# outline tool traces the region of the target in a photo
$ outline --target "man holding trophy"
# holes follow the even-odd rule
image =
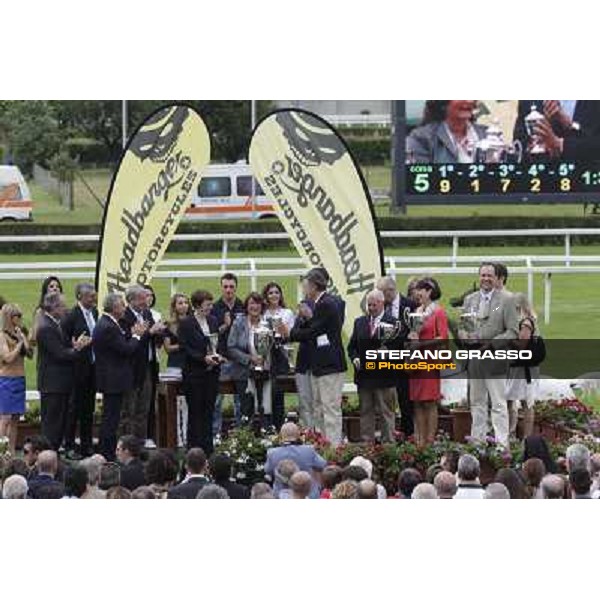
[[[394,442],[395,421],[396,379],[393,373],[388,377],[367,377],[360,358],[367,349],[383,347],[399,349],[401,343],[398,338],[401,332],[401,322],[384,311],[384,293],[376,288],[367,294],[367,314],[356,319],[348,347],[348,354],[355,368],[354,380],[357,386],[360,404],[360,421],[361,437],[364,442],[372,442],[375,438],[375,423],[378,415],[381,419],[381,441],[389,443]]]
[[[479,350],[508,348],[510,341],[518,337],[518,316],[513,296],[497,287],[498,275],[497,265],[492,263],[481,263],[479,270],[480,289],[465,298],[459,336],[465,346]],[[491,403],[491,420],[497,445],[508,447],[509,439],[509,420],[505,384],[509,366],[508,361],[486,359],[482,360],[470,360],[468,365],[469,383],[469,398],[472,417],[471,437],[484,441],[488,432],[488,396]]]

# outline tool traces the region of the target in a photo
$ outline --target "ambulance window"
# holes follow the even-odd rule
[[[237,195],[243,197],[252,195],[251,183],[252,179],[251,176],[239,176],[236,181]],[[265,194],[257,180],[255,183],[255,191],[257,196],[261,196]]]
[[[15,201],[23,199],[20,187],[17,183],[0,183],[0,201]]]
[[[209,177],[205,178],[202,178],[198,189],[198,197],[216,197],[231,196],[231,181],[229,177]]]

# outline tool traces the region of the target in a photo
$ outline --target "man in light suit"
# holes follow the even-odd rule
[[[497,265],[492,263],[481,263],[479,271],[480,289],[465,298],[464,309],[466,313],[474,313],[478,316],[475,334],[470,337],[463,331],[459,332],[460,337],[466,340],[469,347],[483,349],[507,349],[511,341],[518,337],[518,316],[513,296],[507,292],[498,288],[498,277],[499,273]],[[505,382],[509,365],[508,361],[491,360],[471,360],[468,365],[469,381],[469,396],[472,418],[471,437],[484,441],[488,430],[488,395],[491,402],[491,420],[497,444],[508,447],[509,419],[506,397]]]

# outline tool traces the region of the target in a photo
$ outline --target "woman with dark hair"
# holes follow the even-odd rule
[[[263,317],[264,303],[261,295],[253,291],[246,297],[244,304],[245,314],[237,317],[230,330],[227,343],[227,353],[231,363],[231,377],[235,384],[236,392],[242,398],[242,415],[249,419],[255,414],[257,407],[259,413],[270,417],[272,413],[271,387],[265,378],[270,366],[257,351],[254,341],[254,332],[265,328]],[[261,402],[257,401],[260,396]]]
[[[510,499],[526,499],[527,497],[525,483],[517,471],[510,468],[502,468],[497,471],[495,478],[495,482],[504,484],[508,490],[510,495]]]
[[[32,346],[35,346],[37,342],[37,330],[39,325],[39,321],[43,314],[43,306],[45,295],[52,293],[63,293],[63,287],[61,282],[57,276],[50,276],[43,280],[41,288],[40,297],[38,304],[34,312],[32,326],[30,334],[30,342]]]
[[[264,315],[264,321],[273,323],[278,320],[284,324],[288,332],[293,328],[295,321],[294,313],[290,309],[286,307],[282,288],[277,282],[271,281],[264,286],[262,293],[263,301],[265,306]],[[288,357],[283,346],[284,340],[276,336],[271,358],[272,362],[271,376],[286,375],[289,371],[289,366]],[[285,419],[285,399],[283,390],[274,390],[272,396],[273,424],[278,431],[283,424]]]
[[[151,453],[145,467],[144,473],[147,485],[153,492],[157,499],[163,499],[167,498],[169,488],[175,484],[178,473],[178,464],[176,459],[171,452],[161,449]]]
[[[216,318],[210,314],[213,303],[213,296],[209,291],[198,290],[191,295],[193,314],[180,321],[178,333],[181,348],[185,355],[185,363],[183,369],[183,388],[186,398],[188,409],[187,448],[201,447],[208,457],[213,453],[213,441],[212,426],[219,379],[220,367],[222,359],[218,342],[218,323]]]
[[[415,312],[420,316],[422,324],[418,330],[414,330],[409,333],[408,338],[411,342],[410,349],[419,350],[432,350],[446,348],[448,339],[448,321],[447,316],[443,308],[436,303],[441,298],[441,290],[436,280],[432,278],[425,278],[418,281],[415,285],[415,291],[419,305]],[[421,447],[433,443],[438,427],[438,404],[442,397],[439,371],[432,371],[409,378],[409,398],[414,403],[415,439],[417,446]]]
[[[167,360],[167,368],[174,368],[183,369],[186,359],[185,353],[181,347],[178,336],[179,326],[180,322],[190,315],[190,303],[188,297],[182,293],[175,293],[172,297],[170,303],[170,317],[165,328],[163,345],[168,357]]]
[[[552,457],[546,441],[542,436],[536,435],[530,435],[523,440],[523,464],[530,458],[540,458],[544,464],[547,473],[552,474],[557,472],[557,465]]]
[[[474,159],[474,152],[476,143],[485,136],[486,127],[474,123],[475,113],[477,106],[477,100],[426,100],[422,124],[412,130],[406,141],[407,162],[418,163],[472,163]]]
[[[541,481],[546,473],[546,469],[542,460],[538,458],[529,458],[524,463],[522,469],[522,473],[526,486],[527,498],[540,499],[542,498],[540,487]]]

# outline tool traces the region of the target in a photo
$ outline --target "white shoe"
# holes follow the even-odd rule
[[[156,449],[157,447],[157,446],[154,440],[150,439],[146,439],[145,442],[144,447],[148,449]]]

